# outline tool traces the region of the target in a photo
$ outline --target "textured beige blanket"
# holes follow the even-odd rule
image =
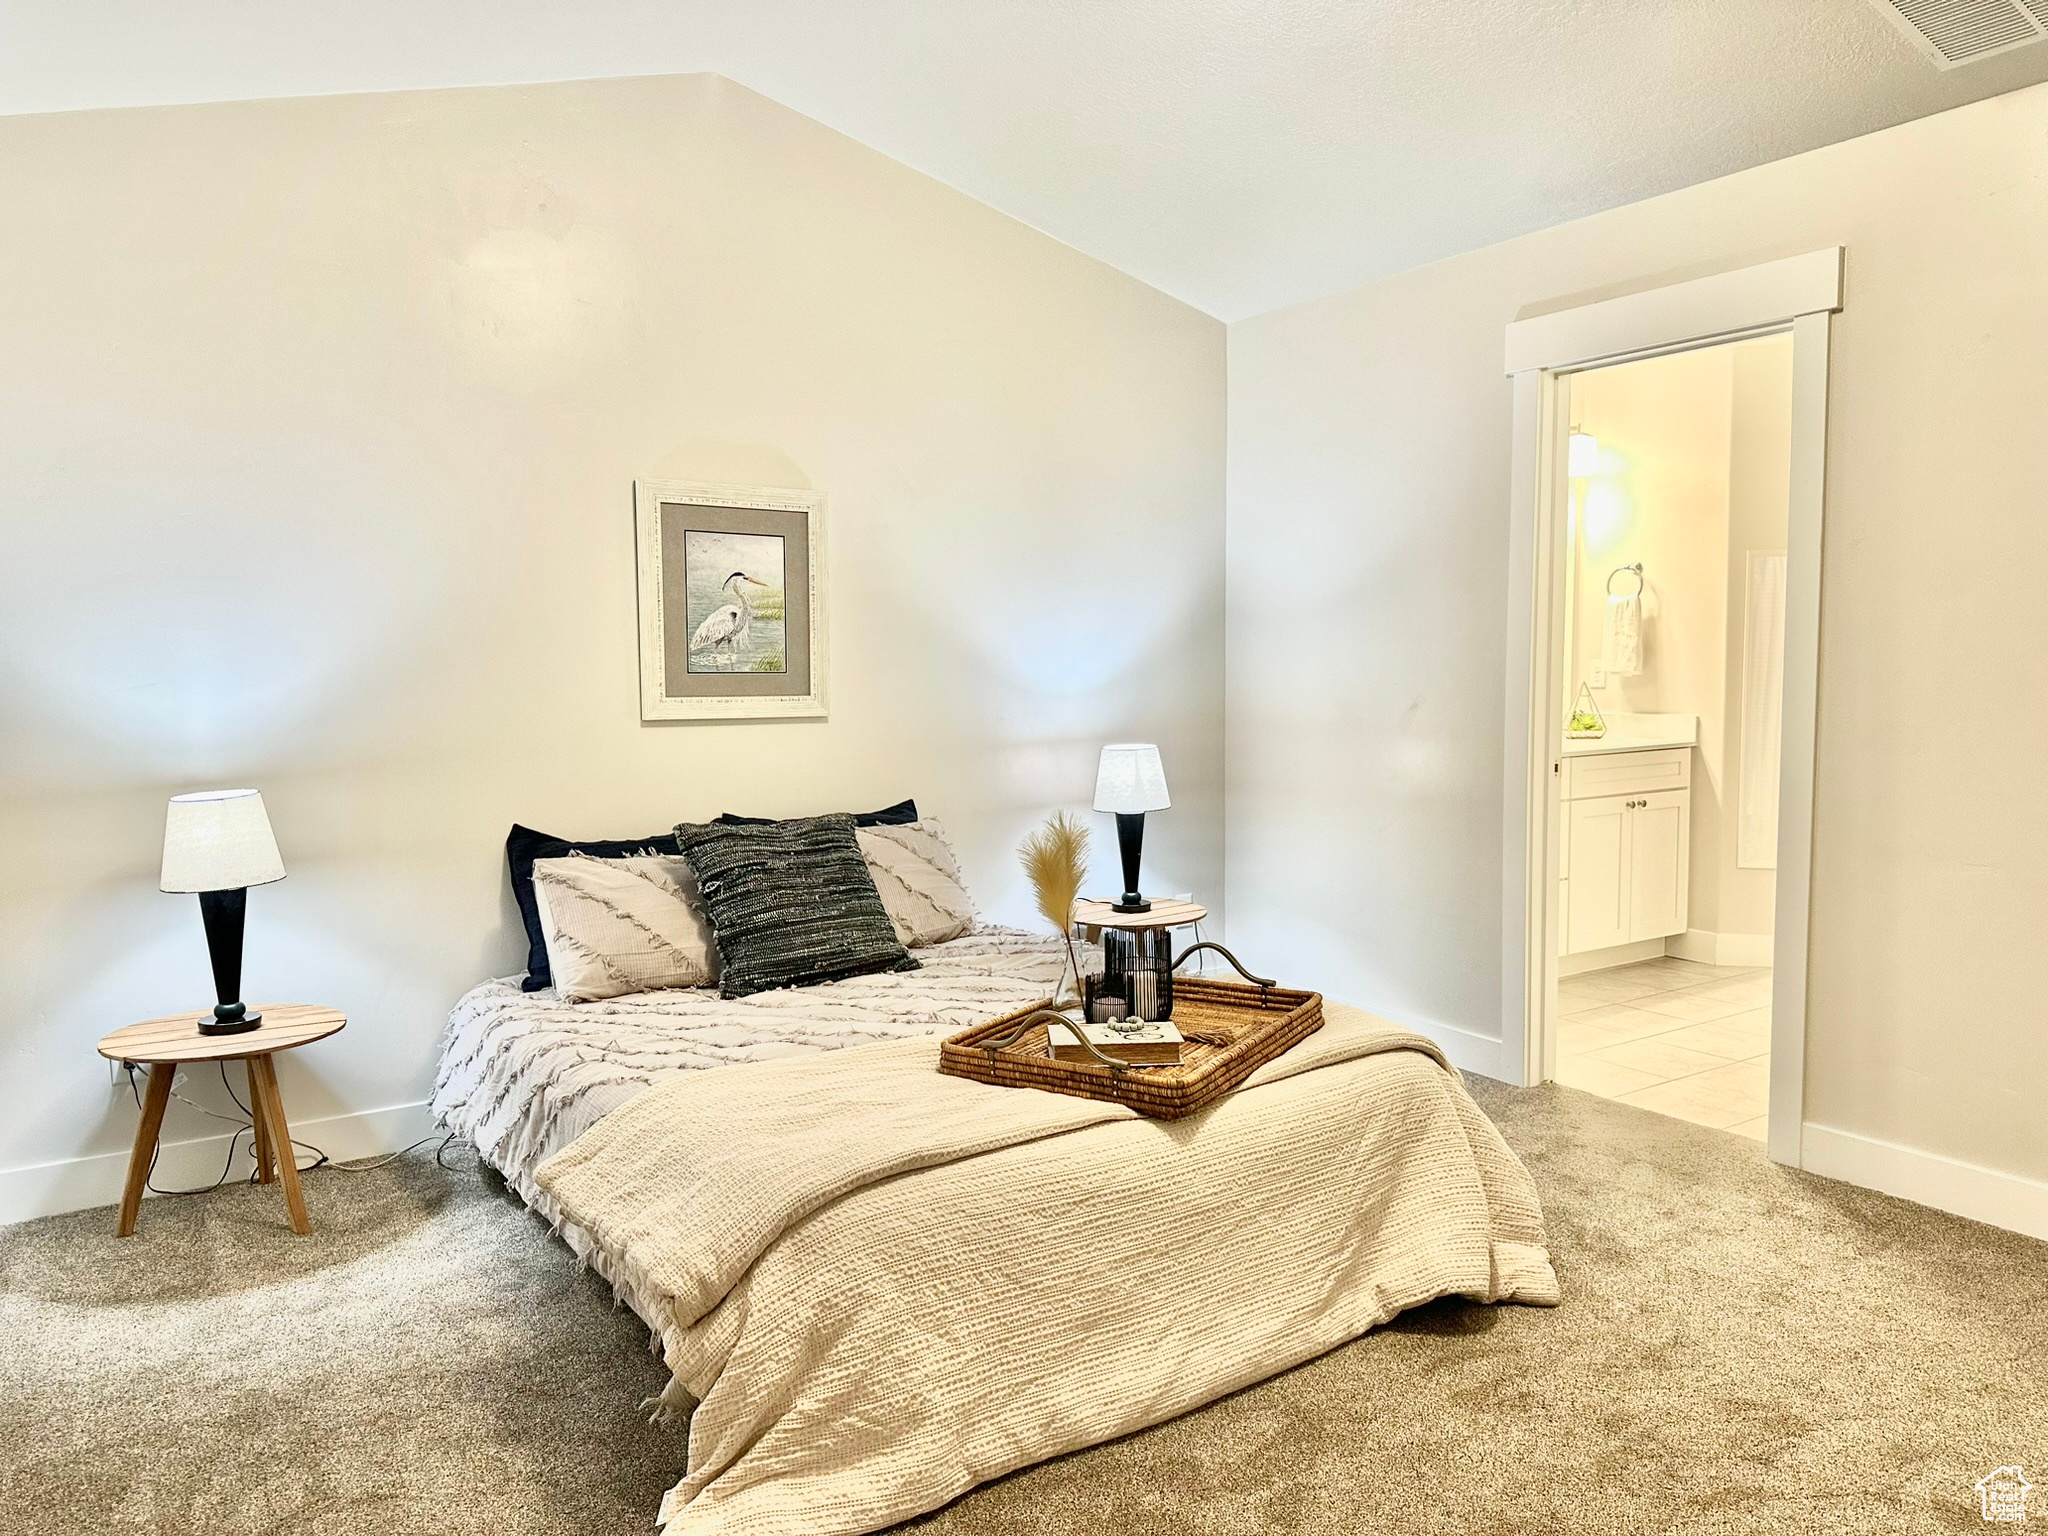
[[[594,1238],[602,1268],[658,1328],[673,1380],[663,1403],[692,1413],[688,1475],[662,1503],[670,1536],[824,1536],[880,1530],[1012,1469],[1163,1421],[1354,1338],[1402,1309],[1443,1294],[1550,1304],[1558,1294],[1529,1177],[1428,1040],[1354,1010],[1332,1005],[1327,1026],[1211,1109],[1181,1122],[1151,1122],[1119,1106],[971,1083],[936,1073],[936,1039],[908,1040],[694,1076],[655,1087],[611,1114],[539,1170],[547,1207]]]

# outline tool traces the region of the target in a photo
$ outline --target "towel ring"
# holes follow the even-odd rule
[[[1609,596],[1615,595],[1612,584],[1615,577],[1626,573],[1635,575],[1638,585],[1635,593],[1618,595],[1641,596],[1646,587],[1646,583],[1641,562],[1630,565],[1620,566],[1611,571],[1606,583],[1606,589]]]

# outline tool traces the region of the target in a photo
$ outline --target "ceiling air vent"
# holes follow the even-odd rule
[[[1873,4],[1943,71],[1999,54],[2048,38],[2048,0],[1872,0]]]

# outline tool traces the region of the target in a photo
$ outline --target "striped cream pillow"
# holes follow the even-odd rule
[[[881,825],[857,828],[856,837],[899,941],[909,948],[929,946],[973,932],[977,915],[962,880],[958,862],[939,822],[928,817],[910,825]]]
[[[718,978],[717,948],[688,863],[679,856],[645,855],[611,859],[574,855],[534,861],[533,885],[555,992],[566,1002],[586,1002],[635,992],[714,985]]]

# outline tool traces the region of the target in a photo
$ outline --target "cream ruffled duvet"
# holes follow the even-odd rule
[[[436,1119],[464,1136],[527,1200],[534,1198],[533,1172],[551,1155],[652,1084],[727,1066],[818,1054],[907,1036],[951,1033],[1038,1001],[1054,989],[1064,961],[1063,945],[1055,936],[986,925],[968,936],[918,950],[921,969],[856,977],[826,985],[770,991],[728,1001],[713,989],[646,992],[580,1004],[565,1003],[553,990],[523,993],[516,979],[485,982],[460,999],[451,1017],[433,1102]]]
[[[1405,1308],[1444,1294],[1552,1305],[1558,1296],[1529,1176],[1429,1041],[1352,1009],[1330,1005],[1327,1026],[1212,1109],[1177,1123],[1150,1121],[1116,1106],[940,1076],[935,1039],[905,1040],[673,1079],[640,1093],[539,1168],[539,1200],[657,1330],[672,1378],[663,1406],[691,1413],[688,1472],[660,1512],[671,1536],[818,1536],[879,1530],[1015,1468],[1158,1423],[1350,1340]]]

